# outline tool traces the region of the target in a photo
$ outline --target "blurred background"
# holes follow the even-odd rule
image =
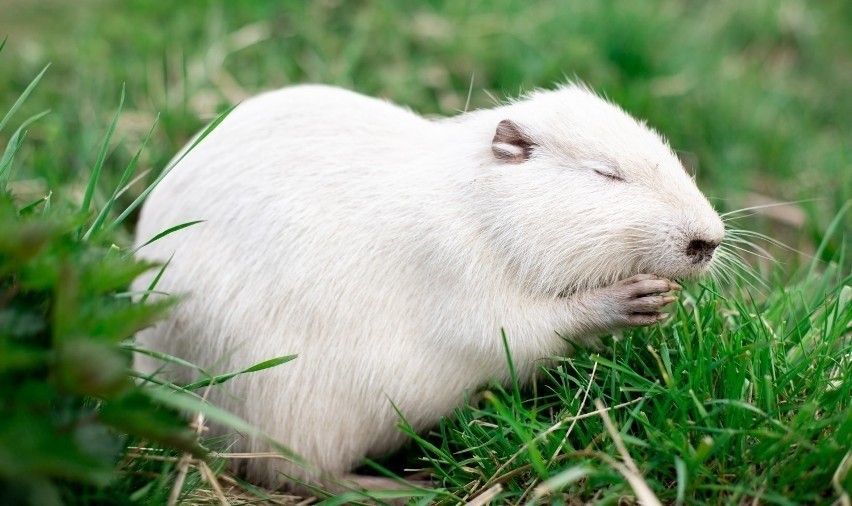
[[[46,64],[52,65],[16,120],[49,108],[52,113],[32,125],[15,167],[16,192],[41,196],[49,189],[69,200],[78,200],[125,85],[126,97],[101,187],[111,188],[159,115],[159,123],[140,163],[140,171],[151,170],[138,184],[137,193],[193,134],[225,108],[257,92],[296,83],[315,82],[334,84],[388,99],[427,115],[452,115],[467,108],[489,107],[498,99],[572,80],[581,80],[665,134],[716,206],[723,211],[774,203],[737,224],[769,235],[806,254],[832,256],[850,234],[835,234],[824,250],[816,251],[826,229],[852,194],[852,99],[852,1],[767,0],[707,2],[680,0],[660,0],[652,2],[491,0],[487,1],[241,1],[150,2],[141,0],[0,0],[0,36],[8,39],[0,58],[0,105],[7,108]],[[772,249],[793,270],[799,255]],[[838,225],[852,231],[849,212]]]

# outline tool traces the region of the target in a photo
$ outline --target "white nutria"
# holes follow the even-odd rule
[[[180,357],[217,373],[240,369],[280,355],[299,354],[296,360],[263,372],[236,377],[210,398],[304,457],[318,471],[312,472],[283,459],[250,459],[243,470],[250,481],[271,487],[288,485],[281,473],[316,482],[344,476],[366,458],[386,455],[404,442],[394,404],[417,431],[426,430],[463,401],[464,396],[490,380],[508,381],[509,373],[501,335],[503,329],[519,377],[529,379],[545,358],[569,354],[573,345],[590,346],[617,329],[656,323],[678,286],[668,279],[696,277],[707,271],[725,230],[722,221],[660,135],[580,85],[566,85],[552,91],[536,91],[508,104],[433,121],[387,102],[332,87],[309,85],[265,93],[242,103],[205,139],[182,159],[148,198],[138,223],[137,245],[172,226],[192,220],[207,220],[141,248],[139,257],[162,262],[172,258],[156,289],[185,297],[169,319],[137,335],[142,346]],[[265,441],[244,436],[232,451],[269,451]],[[163,363],[141,356],[136,364],[149,372]],[[188,382],[192,372],[171,370],[174,379]],[[151,276],[136,281],[135,289],[146,289]]]

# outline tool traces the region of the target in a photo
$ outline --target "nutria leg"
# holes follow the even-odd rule
[[[662,277],[651,274],[639,274],[598,291],[596,295],[605,300],[614,324],[620,327],[635,327],[651,325],[666,318],[666,314],[661,312],[663,308],[676,300],[676,296],[664,294],[668,292],[675,292],[681,290],[680,285]]]
[[[639,274],[605,287],[575,294],[564,300],[556,299],[552,313],[559,319],[553,327],[559,329],[559,334],[568,339],[578,339],[594,346],[598,341],[591,336],[603,335],[621,329],[651,325],[663,320],[667,316],[661,309],[677,300],[673,293],[682,289],[678,284],[668,279],[652,274]]]

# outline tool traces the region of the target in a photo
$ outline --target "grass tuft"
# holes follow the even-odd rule
[[[722,297],[714,286],[695,285],[682,300],[673,319],[659,327],[634,331],[606,353],[581,352],[570,358],[554,358],[557,367],[542,369],[534,387],[537,396],[518,402],[517,392],[492,384],[481,397],[485,401],[456,411],[454,419],[445,419],[430,439],[413,434],[423,469],[430,469],[447,489],[470,500],[500,484],[499,500],[516,504],[548,497],[569,503],[619,501],[630,496],[650,505],[655,497],[664,503],[717,504],[760,500],[783,504],[841,501],[852,487],[848,464],[852,390],[847,373],[852,365],[852,278],[830,265],[817,277],[803,271],[791,285],[775,287],[765,300],[751,300],[746,292]]]

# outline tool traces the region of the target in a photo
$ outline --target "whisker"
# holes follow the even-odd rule
[[[713,264],[712,263],[709,271],[709,275],[712,281],[718,286],[729,286],[730,281],[724,277],[726,273],[721,269],[722,263],[718,262]]]
[[[762,277],[760,276],[738,257],[727,251],[722,251],[724,258],[725,256],[738,271],[748,275],[752,279],[768,290],[771,287],[764,281]],[[740,279],[750,284],[747,278],[744,276]]]
[[[759,245],[747,240],[738,240],[730,240],[726,245],[732,248],[737,244],[736,248],[754,254],[758,253],[765,256],[774,261],[774,255],[773,255]]]
[[[756,210],[769,208],[790,205],[791,205],[818,201],[822,199],[812,198],[814,199],[806,199],[795,201],[779,202],[768,204],[752,206],[729,211],[725,213],[721,213],[719,216],[723,218],[740,213]]]
[[[717,262],[711,265],[711,271],[716,274],[725,282],[727,286],[733,285],[735,280],[735,272],[727,262],[727,258],[723,255],[717,258]]]
[[[740,273],[739,277],[745,281],[747,278],[741,274],[746,274],[751,278],[758,282],[765,287],[768,287],[761,276],[738,256],[732,251],[723,248],[719,253],[720,255],[720,259],[723,259],[728,265],[732,272]]]
[[[741,251],[766,260],[771,262],[775,264],[779,264],[780,262],[767,252],[758,246],[747,242],[748,245],[753,247],[756,251],[750,250],[741,246],[737,246],[736,244],[728,244],[727,246],[736,250]]]
[[[813,259],[813,256],[790,246],[776,239],[761,233],[744,229],[728,229],[726,232],[726,239],[742,239],[743,236],[762,240],[780,248],[796,253],[808,259]],[[754,243],[749,245],[755,247]]]

